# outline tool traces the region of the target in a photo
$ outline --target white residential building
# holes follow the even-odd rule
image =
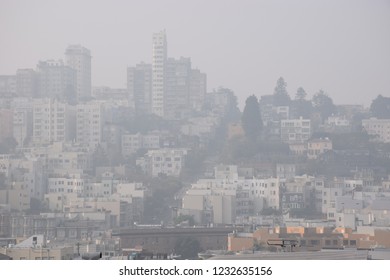
[[[390,119],[383,119],[369,118],[371,119],[366,119],[362,120],[362,125],[364,129],[368,134],[369,135],[373,137],[373,141],[386,143],[390,143]]]
[[[302,117],[298,119],[281,120],[281,140],[289,144],[294,143],[303,143],[310,139],[311,135],[311,121],[308,119],[303,119]]]
[[[40,145],[49,144],[53,142],[56,142],[69,140],[69,131],[67,115],[68,111],[68,105],[56,100],[45,98],[47,99],[35,99],[33,105],[33,144]]]
[[[130,156],[137,152],[138,150],[143,149],[158,149],[161,147],[160,144],[160,136],[157,134],[142,134],[138,133],[136,134],[126,134],[122,135],[122,155],[125,156]]]
[[[187,149],[173,149],[165,148],[163,149],[151,150],[147,152],[143,160],[137,160],[137,165],[141,165],[144,171],[154,177],[164,174],[168,176],[172,176],[176,177],[180,176],[181,171],[185,164],[185,158],[187,154]]]
[[[211,222],[218,223],[234,223],[236,217],[252,215],[259,215],[264,208],[279,209],[279,196],[280,182],[278,178],[258,179],[256,178],[248,179],[238,176],[237,166],[228,166],[220,165],[215,167],[215,178],[211,179],[201,179],[194,183],[184,196],[182,202],[182,208],[179,213],[194,214],[198,221],[205,217],[211,216]]]
[[[48,178],[48,193],[69,194],[74,193],[81,197],[83,197],[85,193],[85,189],[84,188],[85,182],[84,178],[81,177],[80,174],[70,174],[69,176],[65,177],[56,177]]]
[[[344,116],[329,116],[327,120],[325,122],[326,125],[334,127],[346,127],[350,126],[350,121]]]
[[[117,192],[117,187],[120,182],[120,180],[114,178],[114,174],[110,172],[104,172],[102,175],[101,181],[99,182],[86,182],[85,191],[86,198],[87,197],[104,197],[108,198],[112,196],[113,194]]]
[[[120,197],[125,198],[144,198],[146,195],[146,189],[142,183],[138,183],[135,182],[131,183],[121,183],[117,184],[116,188],[116,192]]]

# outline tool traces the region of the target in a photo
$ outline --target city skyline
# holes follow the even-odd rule
[[[390,0],[309,1],[217,0],[111,1],[5,0],[0,3],[0,119],[0,259],[11,260],[161,260],[165,259],[252,260],[272,259],[355,260],[390,259],[390,31]],[[214,266],[214,275],[226,275],[233,271],[227,266],[224,273]],[[271,269],[259,268],[257,275],[272,275]],[[245,276],[244,266],[230,275]]]
[[[390,87],[386,79],[390,70],[390,39],[388,33],[390,6],[387,1],[378,1],[374,4],[368,1],[322,2],[298,1],[293,4],[282,1],[247,1],[243,3],[214,1],[210,3],[199,1],[165,1],[161,3],[157,1],[134,2],[118,1],[113,3],[94,2],[92,13],[86,14],[92,3],[88,1],[78,4],[76,11],[69,2],[45,1],[31,3],[23,1],[6,1],[2,3],[0,31],[8,38],[0,47],[0,75],[14,74],[19,68],[35,68],[39,60],[64,58],[64,48],[71,44],[80,44],[92,51],[92,85],[126,88],[126,68],[142,62],[152,63],[152,34],[166,29],[168,45],[168,57],[190,57],[194,68],[202,70],[208,77],[208,92],[221,86],[232,89],[238,97],[241,109],[246,97],[252,94],[259,96],[272,93],[278,79],[281,75],[286,80],[289,94],[293,98],[297,88],[301,86],[307,91],[309,99],[322,88],[338,104],[346,104],[353,98],[353,103],[368,106],[377,95],[389,95]]]

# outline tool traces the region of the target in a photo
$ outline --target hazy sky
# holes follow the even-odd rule
[[[0,75],[15,73],[17,68],[35,68],[39,60],[54,59],[63,59],[65,48],[70,44],[81,44],[92,51],[92,82],[94,86],[104,85],[124,88],[126,84],[126,67],[142,61],[151,63],[152,33],[165,29],[167,34],[169,57],[191,57],[193,67],[207,73],[209,91],[220,86],[231,88],[239,98],[241,106],[246,97],[252,94],[260,95],[272,93],[277,80],[281,75],[287,81],[289,94],[294,97],[297,87],[302,86],[310,97],[321,88],[338,104],[349,103],[368,105],[379,94],[390,96],[390,0],[342,0],[307,1],[215,0],[133,0],[88,1],[74,0],[55,1],[51,0],[0,0]]]

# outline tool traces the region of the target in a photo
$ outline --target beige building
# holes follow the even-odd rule
[[[20,243],[10,247],[0,248],[0,253],[6,255],[10,257],[14,260],[70,260],[74,258],[73,246],[69,246],[49,247],[43,235],[35,235],[25,240]]]
[[[294,251],[318,251],[322,249],[342,249],[346,248],[365,249],[373,248],[376,246],[383,248],[390,248],[390,231],[385,229],[378,230],[371,227],[366,232],[353,231],[349,228],[308,227],[276,227],[274,228],[260,228],[252,233],[233,233],[228,235],[228,250],[233,251],[253,250],[257,246],[270,249],[271,246],[275,249],[282,249],[281,245],[283,240],[296,242],[297,246],[291,249]]]
[[[312,139],[308,141],[307,146],[307,155],[308,159],[317,159],[319,156],[327,151],[333,150],[332,149],[332,142],[330,139],[326,138],[322,139],[322,138],[318,139]]]
[[[235,137],[243,137],[245,134],[245,132],[243,128],[241,123],[230,123],[228,126],[228,138],[231,139]]]
[[[23,182],[13,182],[11,186],[9,188],[2,190],[0,190],[0,204],[6,204],[10,205],[10,208],[15,211],[24,211],[30,209],[30,195],[28,189],[23,186]]]

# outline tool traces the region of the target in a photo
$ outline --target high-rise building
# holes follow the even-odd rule
[[[127,67],[127,83],[129,98],[129,105],[134,106],[136,114],[147,114],[151,113],[152,103],[152,64],[141,63],[133,67]]]
[[[185,58],[181,57],[181,59],[167,58],[165,79],[164,117],[171,119],[180,119],[184,118],[188,116],[189,110],[190,76],[191,78],[191,62],[190,58]]]
[[[16,140],[18,147],[24,147],[29,141],[32,135],[33,117],[33,105],[30,98],[14,98],[11,103],[11,108],[13,111],[13,138]]]
[[[14,75],[0,75],[0,97],[6,97],[11,98],[9,97],[14,97],[16,93],[16,76]]]
[[[200,70],[196,69],[191,69],[190,89],[189,100],[190,105],[191,109],[197,111],[201,111],[204,104],[207,90],[207,76],[205,73],[201,73]]]
[[[38,77],[36,72],[32,69],[18,69],[16,73],[16,90],[17,96],[22,97],[36,97],[38,92]]]
[[[65,54],[66,58],[66,64],[70,67],[76,71],[76,86],[75,90],[76,94],[78,100],[86,99],[91,96],[91,57],[90,50],[80,45],[70,45],[66,50]]]
[[[62,60],[54,61],[56,60],[49,60],[45,61],[40,61],[37,67],[39,79],[39,97],[60,98],[68,98],[69,96],[74,94],[76,77],[74,70],[67,66],[65,66]]]
[[[165,84],[167,52],[167,44],[166,35],[165,31],[161,31],[153,34],[152,60],[152,113],[158,116],[164,117],[165,113]]]
[[[34,144],[40,145],[49,144],[55,142],[61,142],[69,140],[69,129],[67,115],[67,106],[66,104],[54,99],[44,98],[46,99],[38,99],[34,100],[33,109],[33,140]]]
[[[5,140],[13,137],[13,111],[9,109],[1,108],[0,109],[0,142],[2,142]]]
[[[97,101],[90,102],[77,105],[76,126],[76,141],[82,145],[89,148],[89,149],[94,150],[102,141],[103,114],[103,107],[102,103]]]

